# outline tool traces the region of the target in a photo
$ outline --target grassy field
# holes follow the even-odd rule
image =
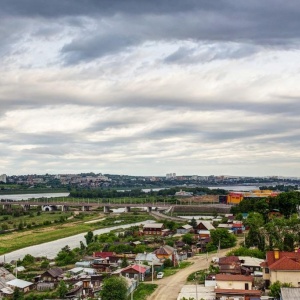
[[[146,300],[148,296],[152,294],[157,287],[159,285],[155,284],[150,284],[140,283],[137,288],[134,292],[133,297],[134,300]],[[128,300],[132,298],[129,295]]]
[[[170,267],[164,268],[163,273],[164,271],[164,276],[166,277],[171,276],[173,275],[181,269],[183,269],[193,264],[192,262],[190,262],[184,261],[179,263],[181,264],[177,267]]]
[[[88,215],[82,220],[75,218],[62,224],[56,224],[48,226],[43,226],[39,228],[27,229],[8,233],[0,234],[0,255],[30,246],[48,242],[93,230],[120,225],[128,224],[143,221],[151,218],[148,214],[144,213],[134,214],[136,213],[128,214],[123,214],[119,216],[106,216],[105,220],[94,223],[84,223],[93,219],[99,219],[103,218],[103,214],[96,214]],[[47,217],[52,214],[48,214]]]
[[[0,216],[1,227],[3,224],[7,224],[9,230],[17,227],[20,222],[21,222],[26,225],[27,224],[33,224],[42,225],[46,222],[50,223],[59,222],[63,219],[64,220],[68,218],[72,218],[72,213],[70,212],[47,212],[39,213],[35,211],[32,211],[30,215],[28,215],[16,217],[9,215],[4,215]]]

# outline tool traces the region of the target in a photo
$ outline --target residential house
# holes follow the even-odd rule
[[[82,297],[83,291],[83,283],[84,282],[80,281],[76,283],[75,283],[72,288],[72,289],[67,292],[65,298],[72,299],[80,299],[81,295]]]
[[[20,289],[23,293],[26,293],[33,289],[34,285],[32,282],[29,282],[24,280],[18,279],[17,278],[7,282],[7,286],[14,290],[16,288]]]
[[[110,261],[112,257],[114,257],[116,253],[114,252],[93,252],[93,257],[96,258],[100,258],[104,259],[108,262]]]
[[[256,277],[262,277],[262,272],[261,263],[265,262],[264,261],[263,259],[247,256],[241,256],[237,257],[239,258],[241,265],[241,270],[242,274],[252,275]]]
[[[9,271],[2,267],[0,267],[0,297],[3,296],[8,296],[12,294],[13,292],[13,290],[12,289],[8,287],[7,282],[8,282],[17,278],[11,273]]]
[[[236,256],[230,256],[226,257],[221,257],[218,262],[219,268],[220,273],[225,274],[241,274],[241,263],[238,257]]]
[[[177,229],[177,234],[184,234],[188,233],[193,232],[193,227],[191,225],[187,224],[185,225],[183,225]]]
[[[163,223],[148,223],[150,224],[145,224],[143,227],[143,234],[146,235],[163,235],[164,225]]]
[[[210,221],[204,221],[198,220],[197,223],[196,230],[199,235],[200,239],[202,238],[206,238],[210,237],[210,230],[214,230],[215,228]]]
[[[176,249],[170,246],[166,245],[165,245],[163,246],[162,246],[153,252],[156,256],[157,258],[161,260],[170,259],[172,260],[174,266],[178,264],[179,258],[178,254]]]
[[[266,254],[266,259],[261,265],[263,269],[263,278],[265,282],[266,287],[273,283],[277,281],[284,283],[291,283],[295,287],[300,287],[300,253],[298,249],[296,252],[287,252],[276,250],[272,251],[268,251]]]
[[[131,265],[125,268],[120,271],[121,275],[128,278],[132,278],[139,281],[144,281],[147,271],[150,273],[150,267],[147,267],[143,265]]]
[[[72,275],[73,276],[75,276],[81,274],[93,275],[97,273],[96,272],[95,269],[91,268],[84,268],[80,267],[77,267],[73,268],[69,270],[68,269],[68,273]]]
[[[215,276],[216,283],[216,287],[222,289],[240,289],[249,290],[253,289],[254,276],[248,276],[237,274],[239,275],[217,274]]]
[[[80,261],[75,263],[75,267],[89,268],[91,265],[91,261]]]
[[[64,272],[61,268],[57,267],[55,267],[48,270],[41,274],[40,280],[44,282],[49,282],[58,281],[60,277],[61,277]]]
[[[117,267],[118,265],[118,263],[116,261],[115,263],[111,263],[107,260],[102,258],[97,258],[92,261],[92,267],[96,269],[99,272],[110,272],[112,267]]]
[[[196,245],[197,249],[198,247],[198,251],[202,253],[208,251],[206,250],[206,246],[210,241],[211,243],[211,238],[209,237],[205,238],[201,238],[197,244]]]
[[[238,234],[242,234],[245,230],[245,225],[244,227],[243,222],[239,221],[234,221],[232,225],[231,230],[234,232],[232,233]]]
[[[247,300],[253,299],[255,297],[260,297],[261,291],[257,290],[253,290],[253,286],[254,278],[253,276],[237,275],[217,274],[216,276],[215,274],[216,286],[215,290],[216,294],[216,299],[224,299],[241,298]]]

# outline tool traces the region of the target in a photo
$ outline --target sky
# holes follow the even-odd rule
[[[300,176],[300,47],[300,2],[296,0],[255,0],[247,1],[225,0],[151,0],[0,0],[0,173],[13,174],[77,173],[86,172],[139,175],[164,175],[171,172],[180,175]]]

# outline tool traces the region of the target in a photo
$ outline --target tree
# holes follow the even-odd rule
[[[86,240],[86,244],[88,245],[93,242],[94,238],[94,235],[92,231],[88,231],[88,233],[84,236]]]
[[[32,265],[34,263],[35,259],[32,255],[28,254],[26,254],[23,259],[22,261],[22,265],[25,266]]]
[[[126,300],[127,298],[127,293],[128,287],[125,279],[126,278],[113,276],[109,278],[104,280],[101,292],[100,291],[101,299],[104,300]]]
[[[169,259],[165,259],[164,263],[164,267],[173,267],[173,263],[171,259],[167,258]]]
[[[22,300],[24,296],[23,292],[18,288],[15,288],[13,293],[12,298],[14,300]]]
[[[124,258],[122,260],[121,267],[124,268],[125,268],[129,265],[128,260],[126,256],[124,256]]]
[[[188,233],[184,234],[182,237],[182,241],[186,244],[191,245],[193,243],[194,239],[192,234]]]
[[[249,247],[256,246],[259,250],[264,251],[265,247],[265,238],[263,234],[262,233],[262,228],[264,225],[264,218],[262,214],[255,212],[251,212],[245,221],[245,225],[249,227],[249,231],[246,237],[245,244],[245,246]]]
[[[82,241],[80,241],[80,248],[81,250],[85,250],[86,248],[86,247]]]
[[[243,219],[243,214],[242,213],[238,213],[235,217],[236,220],[243,221],[244,217]]]
[[[57,289],[60,298],[64,298],[66,294],[68,291],[68,289],[64,281],[62,279],[59,283],[58,290]]]
[[[189,223],[194,229],[197,227],[197,222],[194,217],[193,217]]]
[[[228,232],[228,230],[224,228],[218,228],[214,230],[211,230],[211,239],[213,244],[218,247],[219,243],[220,244],[220,248],[224,249],[225,248],[229,248],[235,246],[236,242],[236,238],[234,235],[234,234]]]
[[[43,260],[40,266],[42,269],[47,269],[49,266],[49,261],[47,260]]]
[[[75,252],[71,250],[69,246],[66,246],[61,249],[61,250],[57,255],[55,258],[56,263],[59,267],[60,266],[71,264],[76,262],[77,258]]]
[[[269,296],[276,298],[274,299],[279,299],[280,297],[280,288],[283,287],[292,287],[292,284],[290,283],[282,283],[279,281],[278,281],[274,282],[274,283],[270,285],[269,290],[270,288]]]

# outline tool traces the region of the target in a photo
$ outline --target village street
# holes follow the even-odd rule
[[[154,293],[147,298],[147,300],[176,300],[182,288],[185,285],[188,275],[196,271],[208,268],[210,262],[211,262],[212,258],[218,256],[218,255],[215,253],[208,255],[208,260],[206,256],[207,255],[195,256],[187,260],[194,263],[192,265],[184,269],[179,270],[177,273],[169,277],[165,277],[165,278],[153,281],[156,284],[158,284],[158,286]],[[232,249],[222,249],[219,254],[221,256],[225,256],[227,252]]]

